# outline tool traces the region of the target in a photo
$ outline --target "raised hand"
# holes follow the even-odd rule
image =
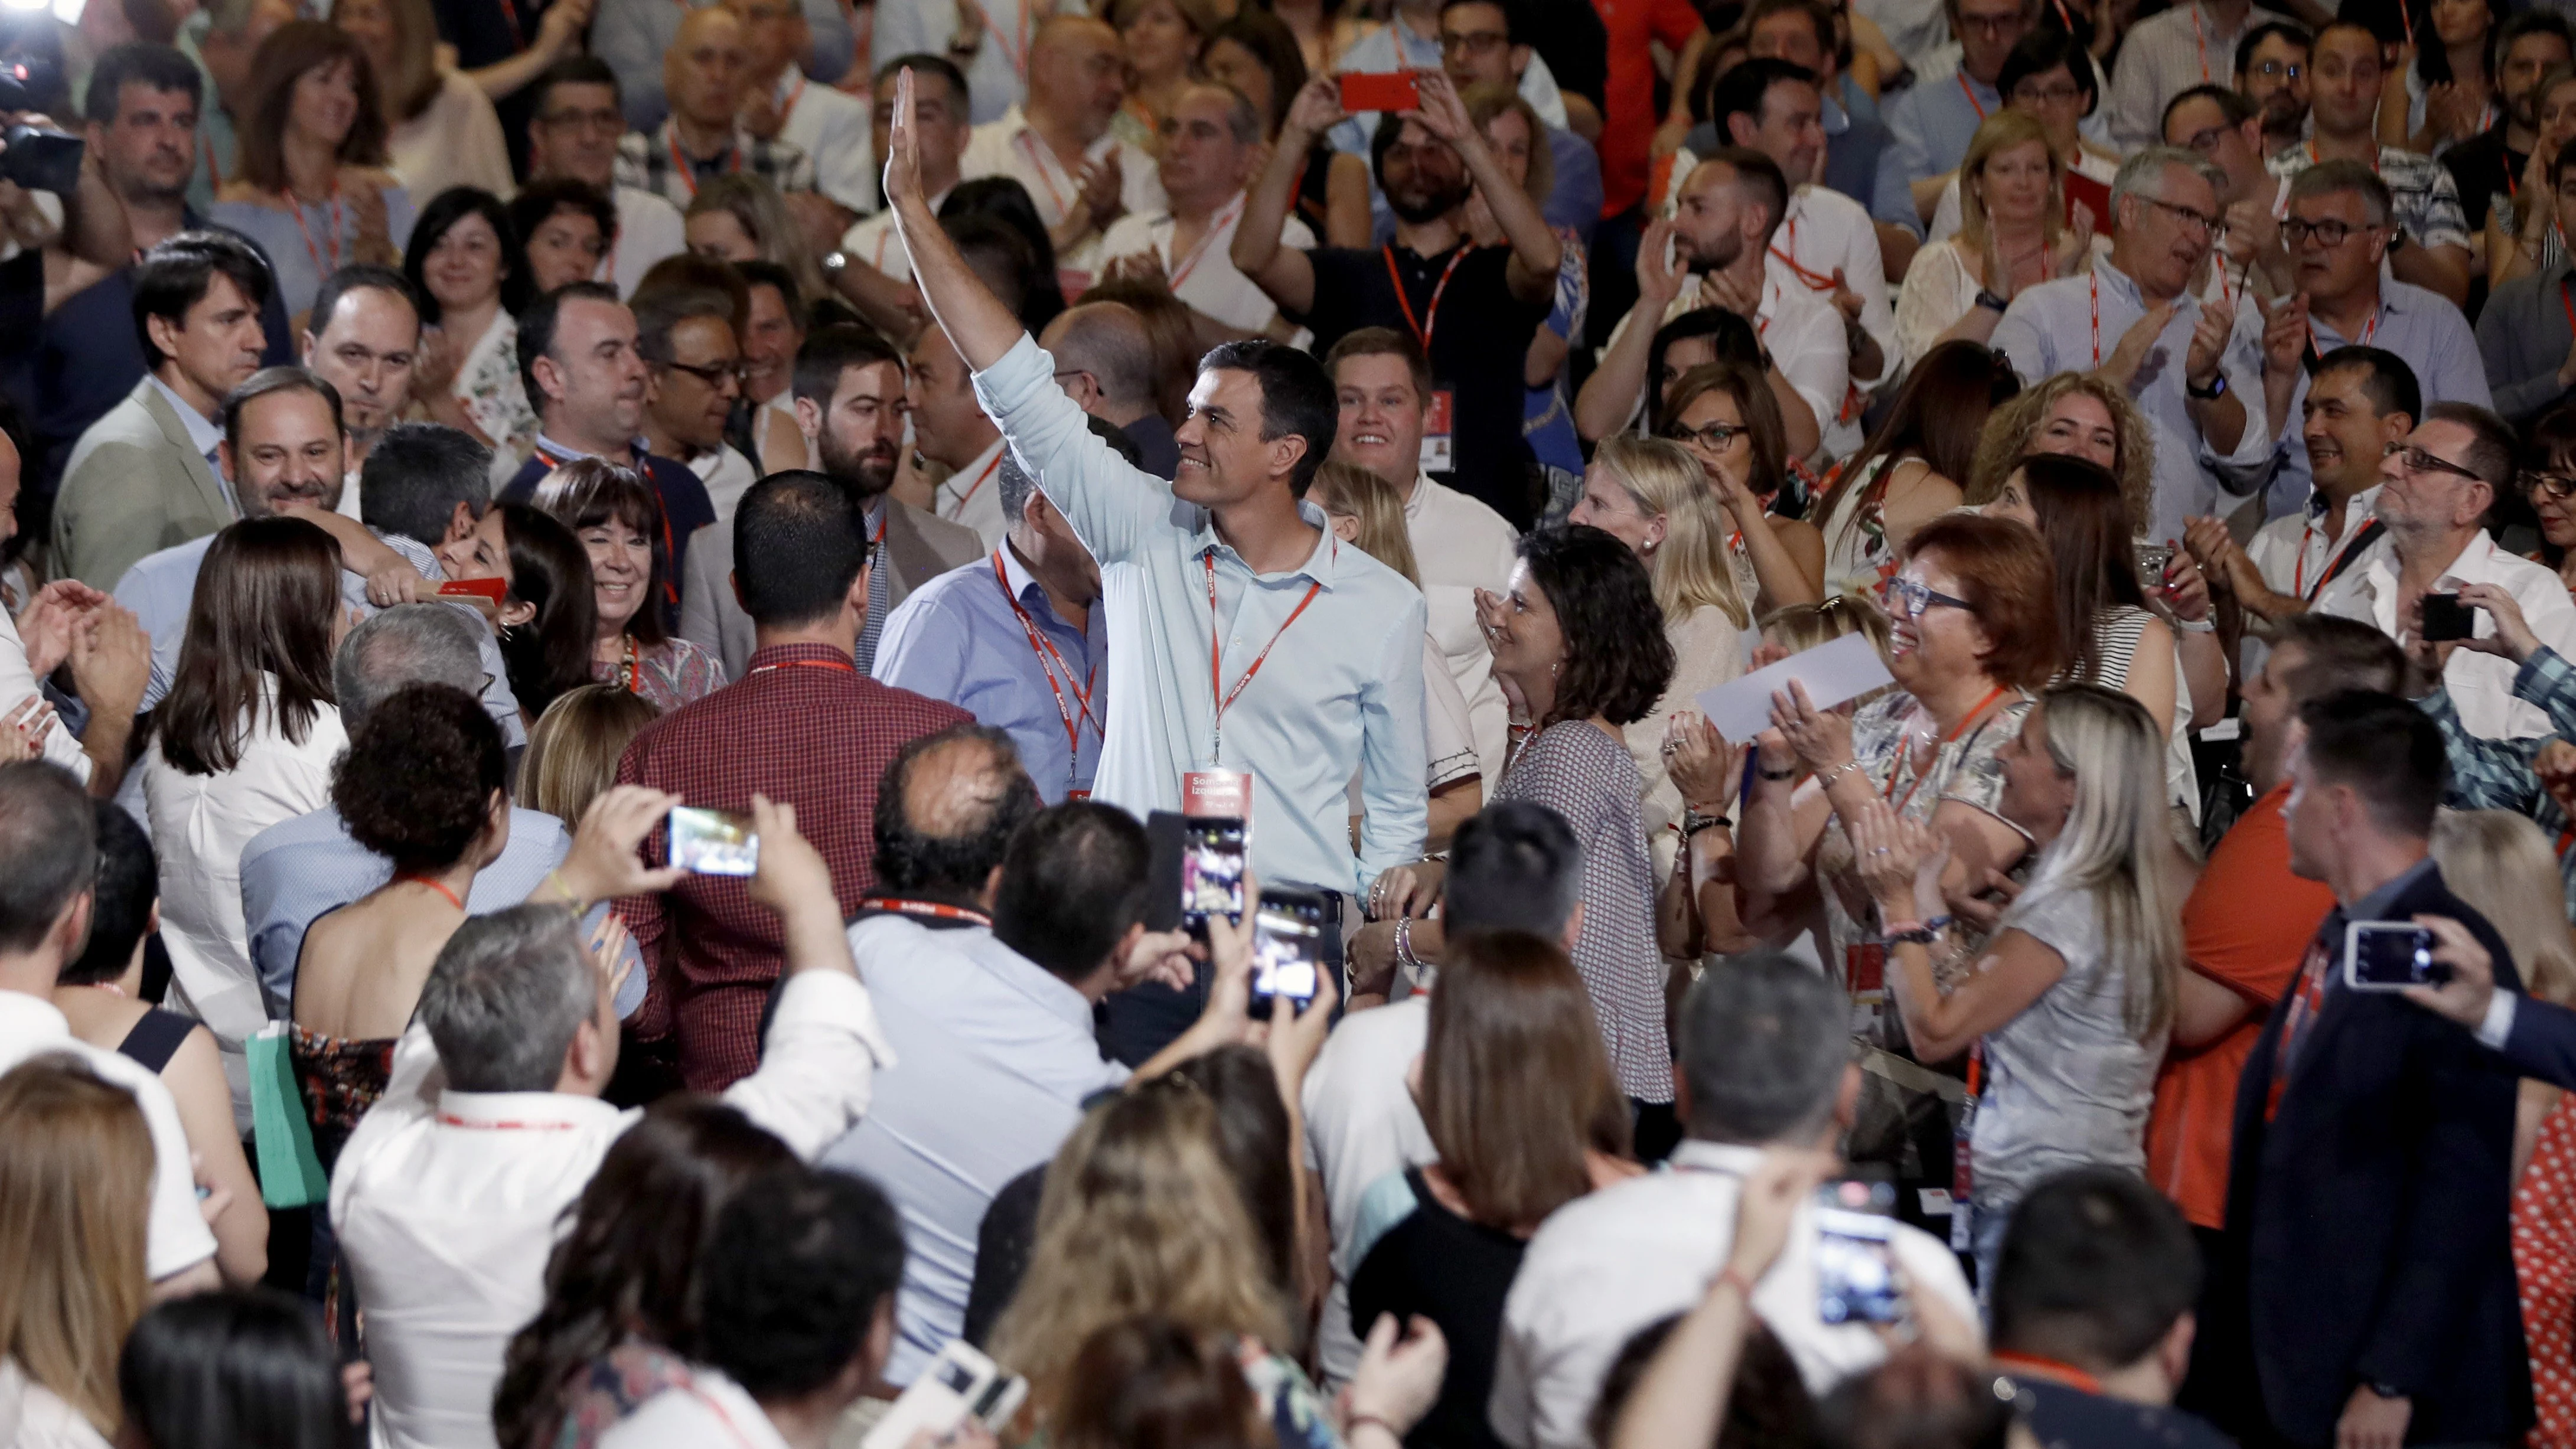
[[[682,797],[634,785],[618,785],[598,797],[584,813],[565,859],[552,878],[553,884],[540,887],[531,899],[552,901],[568,893],[583,911],[596,901],[666,890],[686,874],[677,868],[646,868],[638,854],[639,848]]]
[[[2125,392],[2133,389],[2140,369],[2179,309],[2182,298],[2178,296],[2151,307],[2127,329],[2100,365],[2098,372]]]
[[[1662,751],[1668,773],[1690,807],[1709,814],[1722,813],[1734,804],[1741,783],[1744,748],[1730,746],[1709,721],[1692,709],[1677,712],[1668,723]]]
[[[2196,322],[2186,356],[2186,382],[2206,388],[2218,376],[2234,320],[2230,311],[2204,305]]]
[[[1687,263],[1670,243],[1674,233],[1673,223],[1668,219],[1658,218],[1647,225],[1641,237],[1635,269],[1641,295],[1653,306],[1650,315],[1659,318],[1679,295],[1687,280]],[[1667,266],[1667,252],[1674,253]]]
[[[1310,78],[1294,99],[1283,126],[1283,133],[1296,132],[1309,139],[1330,130],[1348,116],[1340,104],[1339,79],[1332,74],[1318,74]]]
[[[1436,70],[1415,72],[1418,101],[1416,110],[1405,113],[1416,117],[1439,138],[1463,149],[1470,137],[1480,140],[1464,106],[1446,74]]]
[[[2266,375],[2292,376],[2300,367],[2309,341],[2309,296],[2302,292],[2275,302],[2265,309],[2265,325],[2262,344]]]
[[[887,141],[887,157],[882,179],[883,193],[890,207],[902,205],[928,206],[920,177],[919,150],[914,77],[908,66],[898,74]]]
[[[1104,228],[1123,212],[1123,171],[1117,150],[1113,150],[1087,164],[1081,177],[1081,200],[1095,229]]]

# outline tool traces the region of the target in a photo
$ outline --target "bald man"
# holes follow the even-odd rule
[[[599,0],[588,33],[588,52],[606,63],[617,76],[621,108],[631,129],[649,136],[667,116],[664,56],[675,44],[680,21],[696,7],[667,0]],[[848,7],[839,0],[790,0],[806,19],[807,43],[799,61],[818,89],[838,84],[850,69],[855,41]],[[473,11],[471,6],[441,6],[445,10]]]
[[[1131,213],[1110,227],[1102,242],[1104,262],[1113,277],[1134,269],[1163,275],[1175,296],[1202,317],[1201,346],[1253,334],[1302,345],[1296,329],[1282,320],[1276,303],[1232,263],[1231,248],[1245,209],[1245,190],[1266,158],[1260,118],[1248,98],[1228,84],[1205,80],[1185,86],[1162,121],[1158,177],[1169,202],[1165,211]],[[1306,224],[1292,215],[1282,221],[1279,245],[1305,250],[1318,244]]]
[[[1007,175],[1026,188],[1051,234],[1068,298],[1087,288],[1101,258],[1101,239],[1109,225],[1128,212],[1160,211],[1167,204],[1151,155],[1113,135],[1110,125],[1126,99],[1124,64],[1118,33],[1105,22],[1081,15],[1058,15],[1043,21],[1031,42],[1026,100],[974,130],[961,165],[965,179]]]
[[[703,182],[740,170],[767,178],[783,192],[811,192],[815,186],[813,162],[801,148],[783,139],[759,139],[740,127],[738,118],[754,74],[749,38],[740,17],[723,7],[690,10],[680,21],[675,40],[663,57],[662,75],[670,113],[652,134],[630,133],[619,140],[616,183],[658,194],[685,212]]]
[[[1050,323],[1038,341],[1054,358],[1057,382],[1084,411],[1113,425],[1138,446],[1141,468],[1169,481],[1177,470],[1179,455],[1173,426],[1156,408],[1157,374],[1151,338],[1139,314],[1120,302],[1099,302],[1069,308]]]

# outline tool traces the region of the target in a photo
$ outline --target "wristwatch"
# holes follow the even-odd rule
[[[2000,314],[2008,310],[2009,302],[1991,291],[1981,288],[1974,299],[1974,306],[1989,309]]]
[[[2186,380],[2186,392],[2188,397],[2204,401],[2213,401],[2223,396],[2227,390],[2227,381],[2223,374],[2214,375],[2210,383],[2206,387]]]
[[[836,248],[822,256],[819,260],[820,269],[829,277],[837,277],[848,265],[850,261],[849,254],[844,250]]]

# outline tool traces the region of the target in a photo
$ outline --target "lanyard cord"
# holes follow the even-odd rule
[[[1428,359],[1438,310],[1446,289],[1470,249],[1464,243],[1457,249],[1434,288],[1422,318],[1417,321],[1396,262],[1394,246],[1389,242],[1382,250],[1398,303],[1408,327]]]
[[[1223,633],[1217,619],[1218,606],[1213,555],[1211,551],[1203,554],[1211,624],[1211,678],[1215,709],[1212,724],[1211,764],[1221,764],[1223,715],[1256,676],[1274,647],[1321,591],[1321,582],[1311,582],[1305,594],[1230,691],[1223,686],[1221,656]]]
[[[991,559],[997,584],[1025,632],[1047,681],[1066,731],[1071,752],[1069,780],[1078,765],[1081,724],[1088,721],[1095,733],[1105,738],[1105,730],[1093,712],[1092,700],[1096,687],[1098,661],[1094,660],[1082,685],[1073,684],[1073,671],[1055,643],[1038,629],[1030,613],[1010,590],[1001,547],[997,547]],[[1071,690],[1080,713],[1067,706],[1065,694]],[[1064,678],[1058,683],[1059,666]]]

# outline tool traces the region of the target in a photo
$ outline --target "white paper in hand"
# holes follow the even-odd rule
[[[1770,726],[1773,694],[1786,691],[1793,680],[1803,685],[1812,705],[1822,711],[1893,682],[1873,643],[1865,634],[1853,633],[1792,656],[1698,694],[1695,705],[1730,744],[1745,744]]]

